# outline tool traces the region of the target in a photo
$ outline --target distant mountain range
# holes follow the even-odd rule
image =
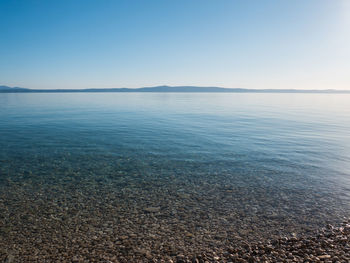
[[[206,93],[350,93],[350,90],[308,90],[286,89],[249,89],[233,88],[211,87],[185,86],[166,86],[144,87],[135,89],[125,88],[113,88],[107,89],[103,88],[99,89],[98,88],[92,89],[29,89],[17,87],[0,86],[0,93],[49,93],[88,92],[172,92],[180,92],[199,93],[197,92]]]
[[[24,91],[24,92],[28,90],[28,89],[17,87],[16,87],[0,86],[0,92],[17,92]]]

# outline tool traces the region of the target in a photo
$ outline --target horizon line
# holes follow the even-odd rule
[[[229,93],[240,92],[253,92],[260,93],[267,92],[274,93],[272,92],[284,93],[282,92],[289,93],[350,93],[350,90],[326,89],[278,89],[274,88],[268,89],[234,88],[230,88],[217,86],[192,86],[188,85],[174,86],[164,85],[154,86],[150,86],[135,88],[125,88],[127,87],[119,88],[73,88],[51,89],[34,89],[18,87],[12,87],[4,85],[0,85],[0,93],[38,93],[71,92],[169,92],[167,93],[175,92],[179,93],[182,92],[187,93],[202,92],[212,92],[210,93],[220,92],[224,93],[225,92]]]

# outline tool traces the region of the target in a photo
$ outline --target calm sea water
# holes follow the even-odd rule
[[[229,236],[239,238],[260,237],[264,235],[296,233],[314,229],[327,223],[337,222],[350,215],[350,94],[274,94],[106,93],[54,94],[0,94],[0,204],[3,241],[11,242],[18,228],[30,227],[37,222],[50,226],[46,218],[62,218],[62,211],[67,211],[69,219],[80,214],[80,224],[93,224],[88,220],[94,217],[101,221],[99,229],[107,229],[106,222],[115,226],[122,223],[129,226],[118,231],[133,232],[140,236],[140,224],[147,225],[149,232],[157,218],[165,226],[177,224],[183,232],[198,233],[222,234],[212,239],[218,242]],[[160,233],[154,232],[158,239],[166,239],[166,235],[176,235],[177,231],[170,227]],[[60,227],[70,227],[71,221],[65,221]]]

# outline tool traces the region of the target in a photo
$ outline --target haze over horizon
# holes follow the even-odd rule
[[[350,2],[345,0],[329,1],[253,1],[225,1],[216,2],[208,0],[176,1],[69,1],[0,1],[0,30],[2,38],[0,44],[0,85],[15,86],[33,89],[135,88],[161,85],[178,86],[215,86],[229,88],[264,89],[327,89],[350,90]]]

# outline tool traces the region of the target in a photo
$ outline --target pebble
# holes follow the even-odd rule
[[[328,259],[332,257],[329,255],[322,255],[317,257],[320,259]]]
[[[160,207],[148,207],[143,209],[145,210],[143,211],[150,213],[155,213],[160,211]]]

